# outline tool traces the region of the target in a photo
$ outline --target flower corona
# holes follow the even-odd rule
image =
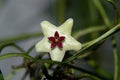
[[[48,38],[51,43],[51,47],[52,49],[56,47],[57,46],[62,49],[63,47],[62,41],[63,42],[65,38],[64,36],[59,36],[59,33],[56,31],[53,38],[53,36],[48,37]]]

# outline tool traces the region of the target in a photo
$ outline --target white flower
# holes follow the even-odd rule
[[[57,27],[49,22],[48,21],[44,21],[39,24],[41,25],[44,36],[44,37],[41,41],[36,44],[36,51],[41,52],[49,52],[50,54],[51,59],[55,61],[62,61],[63,58],[65,54],[66,49],[67,50],[75,50],[77,51],[81,49],[81,43],[77,41],[71,36],[71,32],[73,24],[73,19],[69,18],[66,22],[64,22],[61,26]]]

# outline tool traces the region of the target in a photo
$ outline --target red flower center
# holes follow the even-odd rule
[[[62,42],[63,42],[65,38],[64,36],[59,36],[59,33],[56,31],[53,38],[53,36],[48,37],[48,39],[51,43],[51,48],[55,48],[57,45],[59,48],[63,48],[63,46]]]

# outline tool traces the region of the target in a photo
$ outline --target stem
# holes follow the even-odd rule
[[[55,3],[54,7],[53,5],[54,14],[59,17],[55,17],[59,25],[62,23],[63,23],[64,19],[65,21],[65,17],[66,5],[66,0],[53,0]]]
[[[119,61],[118,56],[117,45],[114,35],[112,38],[113,51],[114,59],[114,80],[118,80],[119,74],[119,64],[118,59]]]
[[[16,74],[14,73],[20,72],[21,69],[16,69],[14,70],[5,77],[5,80],[9,80]]]
[[[80,30],[73,35],[74,38],[77,39],[87,34],[95,32],[102,31],[106,29],[104,26],[93,26],[95,27],[91,27],[87,29],[81,30]]]
[[[84,74],[80,74],[79,78],[82,79],[82,78],[86,78],[87,77],[92,79],[93,80],[103,80],[93,75],[88,74],[86,73],[82,73]]]
[[[65,16],[66,4],[65,5],[66,1],[67,0],[58,0],[58,20],[59,24],[63,23],[64,19],[65,21]]]
[[[113,53],[114,57],[114,80],[118,80],[119,76],[119,59],[117,47],[117,43],[115,39],[115,36],[114,36],[110,39],[112,39]],[[118,22],[119,13],[117,8],[114,2],[110,0],[108,0],[111,5],[113,6],[114,10],[114,24],[115,26]]]
[[[108,18],[102,5],[100,0],[93,0],[94,3],[96,7],[99,11],[101,15],[106,26],[110,26],[110,22]]]
[[[90,51],[84,54],[82,54],[77,58],[80,59],[85,58],[94,53],[94,51]]]
[[[90,43],[81,50],[77,52],[77,53],[65,60],[65,62],[69,62],[75,59],[81,55],[82,54],[79,54],[83,52],[97,43],[105,39],[115,33],[119,31],[120,27],[120,23],[114,27],[101,36]]]
[[[41,33],[30,33],[32,34],[28,34],[20,35],[21,36],[11,38],[3,39],[0,40],[0,50],[4,48],[3,47],[10,45],[12,43],[23,40],[35,37],[41,36],[43,34]]]
[[[43,34],[40,32],[36,32],[38,33],[25,34],[15,37],[11,38],[4,39],[0,39],[0,46],[3,42],[5,45],[5,41],[7,43],[10,43],[23,40],[27,39],[41,36]]]
[[[19,50],[19,51],[24,52],[25,52],[25,50],[21,48],[21,47],[16,44],[12,44],[14,45],[10,45],[12,46]]]
[[[28,55],[25,55],[25,53],[5,53],[7,54],[0,55],[0,59],[2,59],[12,57],[20,57],[18,56],[23,57],[32,61],[36,61],[34,60],[36,59]]]
[[[27,50],[26,54],[29,54],[35,47],[35,45],[33,45]]]
[[[119,21],[119,12],[116,5],[115,4],[113,0],[108,0],[108,1],[112,6],[114,9],[114,25],[116,25]]]

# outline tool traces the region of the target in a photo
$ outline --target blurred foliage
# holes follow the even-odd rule
[[[54,21],[59,25],[63,23],[66,19],[70,18],[70,17],[74,19],[74,24],[73,31],[72,35],[78,40],[83,43],[83,49],[77,52],[69,51],[67,51],[63,62],[57,62],[46,59],[45,60],[41,59],[44,57],[44,53],[41,53],[35,57],[30,56],[29,53],[34,49],[34,45],[33,45],[26,51],[23,49],[18,45],[16,45],[16,42],[19,42],[28,39],[42,36],[42,33],[39,32],[26,35],[9,38],[4,39],[0,39],[0,51],[1,51],[6,47],[10,46],[14,47],[20,51],[22,53],[7,53],[3,55],[0,56],[0,60],[9,57],[20,56],[24,58],[22,64],[18,66],[14,66],[12,69],[16,71],[18,69],[23,68],[27,69],[22,79],[23,80],[25,80],[26,76],[29,75],[31,80],[39,80],[42,78],[46,78],[49,80],[80,80],[84,78],[88,80],[118,80],[119,62],[118,54],[117,45],[120,45],[116,42],[114,34],[115,33],[117,33],[120,29],[119,17],[120,7],[120,0],[53,0],[51,16],[52,16]],[[110,43],[113,50],[114,60],[114,70],[112,74],[110,73],[106,70],[101,67],[100,58],[101,58],[97,51],[106,41],[106,40],[110,40]],[[88,64],[87,68],[83,68],[81,67],[82,63]],[[111,40],[110,36],[114,36]],[[14,75],[14,72],[9,75]]]

